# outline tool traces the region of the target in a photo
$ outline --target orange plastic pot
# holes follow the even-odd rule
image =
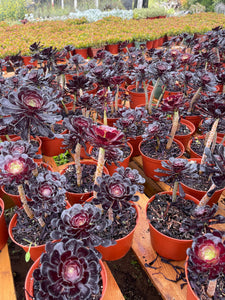
[[[190,140],[192,135],[193,135],[195,131],[195,127],[192,123],[185,119],[181,119],[180,123],[184,125],[188,128],[190,132],[188,134],[184,135],[175,135],[175,138],[181,142],[184,146],[185,150],[187,148],[189,140]]]
[[[188,143],[188,147],[187,147],[190,154],[191,158],[197,158],[201,159],[202,157],[202,155],[201,155],[196,152],[191,148],[193,140],[194,139],[190,139],[190,141]],[[219,143],[223,140],[219,137],[217,137],[216,142],[217,144],[221,144]],[[202,136],[198,136],[197,139],[201,139],[199,140],[205,139],[205,135],[200,135]],[[225,147],[225,142],[223,144]]]
[[[150,221],[148,219],[150,233],[151,243],[153,248],[160,256],[177,261],[184,260],[186,257],[186,251],[192,244],[192,240],[184,240],[173,238],[170,237],[163,234],[157,230],[152,226]],[[200,202],[195,198],[191,196],[186,194],[184,199],[190,200],[197,204]],[[155,196],[155,195],[151,197],[146,206],[146,215],[147,217],[147,213],[148,205],[154,200]],[[172,191],[165,191],[167,192],[162,192],[158,194],[160,195],[167,194],[172,195]]]
[[[65,152],[65,145],[63,145],[64,140],[63,137],[61,138],[54,137],[53,139],[43,136],[40,136],[40,138],[42,142],[41,151],[42,149],[42,154],[49,157],[56,156],[64,152]],[[62,131],[62,135],[67,133],[67,129],[66,129]],[[59,124],[62,124],[62,121],[60,121]]]
[[[84,193],[75,193],[67,191],[66,190],[66,195],[67,199],[71,205],[75,204],[76,203],[82,203],[93,195],[93,191]],[[81,166],[82,164],[89,165],[96,165],[97,167],[97,162],[95,161],[87,160],[83,160],[85,161],[81,161]],[[60,171],[60,174],[65,174],[66,171],[69,165],[75,165],[75,163],[73,162],[69,163],[68,163],[65,168]],[[103,171],[105,174],[109,174],[109,173],[106,167],[105,168],[104,166]]]
[[[141,155],[140,154],[139,144],[142,142],[143,139],[142,136],[135,136],[137,137],[133,138],[128,137],[128,140],[130,144],[131,144],[133,148],[133,152],[131,156],[132,157]]]
[[[186,193],[194,197],[200,201],[202,198],[206,193],[206,191],[198,190],[195,189],[186,185],[182,182],[181,181],[181,185],[185,193]],[[214,193],[207,204],[208,205],[212,206],[215,203],[217,203],[222,193],[225,189],[225,187],[221,189],[214,192]],[[193,158],[189,160],[191,160],[196,161],[199,165],[201,161],[201,159],[199,158]]]
[[[112,54],[118,54],[119,50],[119,44],[110,44],[106,46],[106,50],[110,52]]]
[[[119,259],[125,256],[131,247],[134,233],[136,227],[138,222],[139,216],[139,212],[136,206],[134,205],[135,208],[137,213],[136,225],[132,231],[126,236],[120,239],[116,240],[116,244],[108,247],[99,246],[95,248],[102,254],[102,259],[105,260],[110,261],[114,261]]]
[[[27,274],[25,281],[25,299],[28,300],[33,299],[33,284],[34,280],[32,275],[33,275],[34,270],[39,267],[40,263],[40,256],[33,264],[30,268]],[[107,276],[107,272],[103,263],[100,259],[99,262],[101,266],[101,272],[102,284],[103,288],[102,291],[102,295],[100,299],[101,300],[103,299],[106,292],[107,286],[107,281],[108,283]]]
[[[20,196],[18,195],[10,194],[6,192],[4,186],[1,186],[1,190],[3,194],[3,198],[4,196],[5,195],[11,198],[11,199],[14,203],[16,206],[21,207],[22,205],[20,198]]]
[[[130,44],[129,42],[125,48],[123,48],[123,52],[126,53],[127,53],[127,48],[130,49],[128,48],[134,47],[134,43],[132,41]]]
[[[36,246],[31,246],[29,250],[29,246],[27,246],[20,244],[15,240],[13,236],[12,229],[16,226],[17,222],[17,218],[18,214],[16,213],[15,213],[12,218],[9,224],[8,231],[10,237],[12,241],[26,252],[30,251],[30,256],[33,261],[34,261],[40,257],[41,255],[45,250],[45,244]],[[67,203],[66,208],[70,208],[71,207],[69,203],[66,201]],[[19,208],[22,209],[24,208]]]
[[[87,59],[88,55],[88,48],[81,48],[79,49],[75,49],[75,54],[79,54],[80,55],[85,59]]]
[[[133,108],[134,108],[139,105],[144,104],[146,103],[145,94],[144,92],[137,92],[135,91],[136,87],[136,85],[134,84],[127,86],[127,90],[129,94],[131,99],[130,103],[130,107]],[[149,85],[148,85],[147,89],[148,97],[148,101],[153,89],[153,86]]]
[[[1,209],[0,220],[0,250],[3,249],[3,248],[7,242],[8,238],[8,231],[5,220],[4,213],[4,203],[2,199],[0,197],[0,205]]]
[[[144,142],[143,140],[139,145],[139,150],[142,157],[143,164],[143,168],[146,175],[156,181],[160,181],[159,180],[155,175],[160,177],[160,173],[154,171],[158,168],[163,169],[162,165],[161,164],[162,161],[169,161],[167,160],[154,159],[145,155],[141,150],[141,146]],[[178,144],[179,147],[181,152],[179,156],[177,157],[181,157],[183,154],[185,150],[185,149],[182,143],[179,141],[175,139],[173,141]]]
[[[182,93],[180,92],[174,92],[167,90],[166,89],[163,95],[163,99],[165,99],[170,96],[175,95],[182,95]]]
[[[189,115],[191,116],[186,116],[181,118],[181,120],[184,119],[192,123],[195,127],[195,131],[197,130],[200,122],[201,122],[202,118],[200,115]]]
[[[26,252],[30,251],[30,256],[33,261],[34,261],[38,258],[39,258],[41,254],[45,251],[45,244],[37,246],[31,246],[30,249],[29,248],[29,246],[25,246],[21,244],[20,244],[15,240],[13,236],[12,229],[16,226],[17,222],[17,214],[14,214],[9,224],[9,229],[8,227],[9,233],[9,235],[12,241]]]
[[[187,256],[185,264],[185,275],[187,282],[187,298],[185,299],[190,300],[199,300],[199,299],[195,293],[194,292],[191,286],[190,282],[188,278],[188,256]]]
[[[23,57],[23,61],[25,66],[30,65],[35,66],[33,67],[37,67],[37,61],[31,61],[32,57],[30,56],[23,56],[22,59]]]

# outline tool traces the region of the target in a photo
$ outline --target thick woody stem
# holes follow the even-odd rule
[[[117,113],[118,109],[118,104],[119,90],[119,86],[118,83],[116,87],[115,102],[115,110]]]
[[[209,134],[207,141],[205,145],[205,148],[210,148],[214,138],[214,136],[216,132],[219,121],[219,119],[216,119],[214,122]],[[201,166],[205,161],[206,157],[205,150],[202,156],[201,162]]]
[[[19,186],[18,184],[18,190],[21,201],[23,205],[23,208],[27,215],[30,219],[33,219],[34,215],[32,211],[28,205],[24,190],[23,186],[22,185],[21,183]],[[42,228],[43,227],[45,226],[45,223],[41,217],[40,217],[37,219],[38,221]]]
[[[150,98],[148,104],[146,101],[146,110],[147,108],[150,115],[152,112],[152,104],[155,92],[156,89],[159,83],[159,78],[158,78],[155,84],[151,93]]]
[[[192,98],[190,104],[188,111],[189,112],[193,111],[192,110],[193,105],[196,101],[199,96],[200,93],[202,89],[202,87],[199,87],[198,89]]]
[[[211,280],[209,281],[207,289],[207,295],[211,298],[214,296],[217,284],[217,278],[213,280]]]
[[[163,97],[167,87],[167,85],[165,85],[161,94],[160,93],[160,97],[158,99],[156,106],[156,108],[158,108],[161,101]]]
[[[102,176],[104,164],[105,162],[105,157],[104,159],[105,153],[105,149],[101,148],[99,148],[98,161],[96,170],[95,174],[95,178],[94,183],[97,184],[97,178]]]
[[[179,184],[179,183],[177,180],[174,184],[172,198],[172,202],[175,202],[176,200],[177,192]]]
[[[75,112],[76,104],[76,98],[77,96],[75,92],[74,95],[74,99],[73,104],[72,111]]]
[[[222,94],[225,94],[225,84],[223,84],[223,87]]]
[[[148,96],[147,87],[145,81],[143,83],[144,90],[145,96],[146,109],[148,105]]]
[[[81,184],[82,175],[82,171],[80,161],[81,145],[78,143],[76,146],[74,158],[76,170],[77,182],[77,186],[80,186]]]
[[[32,211],[29,207],[27,203],[27,200],[25,194],[24,189],[22,184],[21,184],[19,185],[18,186],[18,190],[21,202],[23,205],[24,210],[29,218],[31,219],[35,216],[34,215]]]
[[[172,126],[169,138],[168,139],[167,146],[166,144],[166,149],[169,150],[171,148],[173,140],[179,124],[179,113],[180,112],[176,111],[174,113],[173,119]]]
[[[212,195],[214,192],[212,194],[213,189],[215,191],[217,187],[215,184],[214,185],[213,183],[207,192],[200,201],[197,207],[201,207],[206,205],[212,196]]]

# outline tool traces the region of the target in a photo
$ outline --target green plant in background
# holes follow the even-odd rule
[[[62,153],[57,156],[54,156],[53,158],[57,166],[58,166],[68,163],[71,156],[70,155],[69,151],[67,150],[66,152]]]
[[[0,21],[7,20],[17,20],[24,19],[25,15],[27,12],[26,4],[26,0],[1,0],[0,3]]]
[[[153,17],[164,16],[168,15],[168,13],[165,7],[160,5],[161,4],[154,3],[156,4],[152,4],[149,8],[145,8],[137,9],[137,8],[133,10],[133,18],[136,19],[140,19]]]

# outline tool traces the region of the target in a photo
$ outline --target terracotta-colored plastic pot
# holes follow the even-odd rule
[[[92,196],[93,192],[94,191],[83,193],[75,193],[66,191],[66,195],[67,199],[72,206],[75,203],[82,203],[86,200]],[[89,165],[96,165],[97,167],[97,162],[92,160],[83,160],[82,162],[81,160],[81,166],[82,164]],[[75,163],[73,162],[69,163],[68,163],[65,168],[60,171],[60,174],[64,174],[66,171],[69,165],[75,165]],[[106,167],[104,167],[103,171],[105,174],[109,174],[109,173]]]
[[[90,156],[86,155],[89,153],[89,150],[91,146],[89,142],[87,142],[86,145],[86,153],[84,147],[81,147],[81,153],[80,154],[81,158],[86,159],[90,159]]]
[[[25,281],[25,299],[28,300],[33,299],[33,284],[34,280],[32,275],[33,275],[34,270],[39,267],[40,261],[40,256],[33,264],[30,268],[27,274]],[[103,286],[102,293],[100,300],[104,300],[103,299],[106,292],[108,279],[107,281],[107,272],[103,263],[100,259],[99,262],[101,266],[101,270],[102,286]]]
[[[83,48],[79,49],[75,49],[75,53],[80,55],[85,59],[87,59],[88,55],[88,48]]]
[[[42,149],[42,154],[49,157],[56,156],[66,151],[65,149],[65,145],[63,145],[64,139],[55,137],[52,139],[49,138],[44,136],[40,136],[40,138],[42,142],[41,151]],[[64,129],[61,133],[62,135],[67,133],[67,129]],[[62,121],[60,121],[59,124],[62,124]]]
[[[14,239],[12,229],[16,226],[17,222],[17,218],[18,214],[16,213],[15,213],[12,218],[9,224],[8,231],[10,237],[12,241],[16,244],[26,252],[30,251],[30,256],[33,261],[34,261],[40,257],[41,255],[45,250],[45,244],[36,246],[31,246],[30,249],[29,248],[29,246],[27,246],[20,244]],[[71,206],[68,202],[69,201],[66,201],[67,203],[66,208],[70,208]],[[22,209],[24,208],[19,208]]]
[[[119,44],[110,44],[106,46],[106,50],[110,52],[112,54],[118,54],[119,50]]]
[[[200,115],[189,115],[191,116],[186,116],[183,118],[182,116],[181,120],[184,119],[192,123],[195,127],[195,131],[197,130],[200,122],[201,122],[202,118]]]
[[[13,236],[12,229],[16,226],[17,222],[17,214],[14,214],[9,224],[9,229],[8,227],[9,233],[9,235],[12,241],[26,252],[28,252],[28,251],[29,249],[30,254],[31,259],[34,261],[38,258],[39,258],[41,254],[45,251],[45,244],[37,246],[31,246],[30,249],[30,251],[29,248],[29,246],[25,246],[21,244],[20,244],[15,240]]]
[[[1,209],[0,218],[0,250],[3,249],[3,248],[7,242],[8,238],[8,231],[5,220],[4,213],[4,203],[2,199],[0,197],[0,205]]]
[[[153,40],[149,41],[147,41],[146,44],[146,48],[148,49],[152,49],[153,47]]]
[[[98,48],[94,47],[89,47],[88,49],[88,53],[89,57],[94,58],[96,55],[98,51],[106,49],[105,48],[105,46],[101,46],[103,47],[96,47]]]
[[[199,154],[192,149],[192,145],[193,139],[190,139],[188,143],[188,147],[187,147],[190,154],[191,158],[202,158],[202,155]],[[216,142],[217,144],[221,144],[220,143],[222,139],[219,137],[217,137]],[[202,136],[198,136],[197,139],[201,139],[199,140],[205,139],[205,135],[200,135]],[[225,147],[225,142],[223,144]]]
[[[159,255],[168,259],[177,260],[175,261],[184,260],[186,257],[186,250],[191,246],[192,242],[192,240],[183,240],[169,237],[155,229],[151,224],[149,220],[148,219],[152,247]],[[198,200],[191,196],[186,194],[184,199],[191,200],[198,205]],[[154,200],[155,196],[156,195],[153,195],[148,202],[146,206],[146,217],[147,215],[147,211],[149,203],[150,203]],[[172,195],[172,192],[166,191],[167,192],[162,192],[158,194],[160,195],[167,194]]]
[[[130,44],[129,42],[125,48],[124,47],[122,51],[125,53],[127,53],[127,48],[130,49],[128,48],[134,47],[134,42],[130,42]]]
[[[206,191],[198,190],[195,189],[186,185],[182,182],[181,181],[181,185],[185,193],[186,193],[194,197],[200,201],[202,198],[206,193]],[[222,193],[225,189],[225,187],[221,189],[214,192],[214,193],[207,204],[207,205],[211,206],[215,203],[217,203]],[[193,158],[189,160],[191,160],[196,161],[199,165],[201,161],[201,159],[199,158]]]
[[[134,205],[135,208],[137,213],[136,225],[132,231],[126,236],[120,239],[116,240],[116,244],[108,247],[99,246],[95,248],[102,254],[102,258],[103,260],[112,261],[117,260],[125,256],[131,247],[134,233],[136,227],[138,222],[139,216],[139,212],[136,206]]]
[[[23,56],[22,59],[23,57],[24,64],[25,66],[30,65],[35,66],[33,67],[37,67],[37,61],[31,61],[32,57],[30,56]]]
[[[5,194],[7,198],[7,196],[13,201],[16,206],[21,207],[22,205],[20,198],[20,196],[18,195],[10,194],[6,192],[4,186],[1,186],[1,190],[3,194],[3,198]]]
[[[180,92],[174,92],[166,90],[165,91],[163,95],[163,99],[164,99],[170,96],[175,95],[182,95],[182,93]]]
[[[160,181],[159,180],[155,175],[160,177],[160,173],[154,171],[158,168],[163,169],[162,165],[161,164],[162,160],[154,159],[147,156],[141,151],[141,146],[144,141],[142,141],[139,145],[139,150],[142,157],[143,164],[143,168],[146,175],[156,181]],[[185,149],[182,143],[179,141],[175,139],[173,141],[178,144],[179,147],[181,152],[179,156],[177,157],[181,157],[183,154],[185,150]],[[166,161],[168,160],[163,160]]]
[[[131,157],[138,156],[140,155],[140,152],[139,145],[142,141],[143,140],[142,136],[135,136],[137,137],[133,138],[128,137],[128,140],[130,144],[131,144],[133,148],[133,152]]]
[[[185,149],[187,148],[189,140],[190,140],[192,135],[193,135],[195,131],[195,127],[192,123],[187,120],[183,119],[181,119],[180,124],[186,125],[190,132],[188,134],[184,135],[177,135],[176,133],[175,138],[178,140],[183,144]]]
[[[131,99],[130,103],[130,107],[133,108],[134,108],[139,105],[144,104],[146,103],[145,94],[144,92],[137,92],[135,91],[136,87],[136,85],[134,84],[127,86],[127,90],[129,94]],[[148,85],[147,89],[148,93],[148,101],[153,89],[153,86],[149,85]]]
[[[199,299],[195,293],[194,292],[190,284],[190,282],[188,278],[188,256],[187,256],[185,264],[185,275],[187,282],[187,298],[185,299],[190,300],[199,300]]]

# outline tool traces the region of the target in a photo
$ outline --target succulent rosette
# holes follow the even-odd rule
[[[177,94],[179,95],[172,95],[162,100],[161,107],[162,111],[170,112],[174,112],[174,111],[179,109],[183,104],[183,95],[181,94]]]
[[[84,205],[79,204],[75,204],[70,208],[62,212],[60,219],[56,218],[51,221],[52,228],[51,237],[53,239],[59,239],[68,240],[74,238],[83,242],[84,245],[88,247],[96,247],[100,245],[106,247],[112,245],[113,243],[111,240],[105,239],[99,236],[99,233],[105,231],[111,223],[110,221],[103,218],[101,210],[97,207],[89,203],[85,203]]]
[[[131,183],[131,181],[129,178],[125,178],[118,173],[114,173],[112,176],[106,175],[104,173],[102,177],[98,177],[97,182],[98,184],[94,186],[94,189],[97,194],[96,198],[93,200],[94,204],[102,204],[102,207],[106,210],[111,208],[115,211],[120,211],[124,208],[128,208],[131,206],[131,202],[136,202],[140,198],[134,194],[138,191],[137,185]]]
[[[37,134],[41,136],[46,136],[50,138],[54,137],[53,133],[49,127],[50,124],[53,124],[61,119],[61,116],[55,114],[58,109],[57,105],[52,98],[52,89],[47,88],[40,90],[34,87],[21,86],[18,91],[12,92],[8,95],[8,98],[3,98],[1,101],[1,107],[0,111],[3,117],[4,115],[3,121],[5,124],[9,124],[15,121],[14,126],[20,133],[23,140],[28,140],[30,134],[36,135]]]
[[[52,213],[61,213],[63,209],[65,209],[66,205],[64,183],[65,185],[66,180],[65,176],[59,174],[59,173],[46,170],[41,172],[36,176],[32,177],[29,182],[29,184],[25,185],[25,190],[27,197],[31,199],[29,205],[32,209],[36,217],[42,216],[44,218]]]
[[[170,157],[168,161],[162,161],[161,164],[164,169],[159,168],[154,171],[159,172],[164,174],[166,175],[156,176],[158,178],[162,181],[169,183],[167,184],[173,183],[176,181],[180,182],[181,180],[185,181],[185,179],[192,180],[199,178],[198,171],[197,163],[193,161],[189,161],[186,159]]]
[[[40,267],[34,270],[33,274],[34,280],[34,286],[37,285],[35,299],[57,300],[55,299],[71,299],[75,300],[86,299],[91,299],[92,294],[99,294],[99,283],[101,267],[99,263],[99,255],[91,248],[85,247],[82,242],[75,239],[71,239],[65,243],[61,242],[57,243],[46,243],[46,253],[43,253],[40,259]]]
[[[137,186],[137,190],[142,193],[144,192],[144,188],[143,184],[145,183],[145,179],[139,174],[138,170],[129,168],[130,167],[124,168],[125,167],[121,167],[116,169],[117,173],[120,175],[125,179],[127,178],[130,179],[130,180],[132,184]]]
[[[83,146],[86,150],[87,133],[89,132],[89,128],[93,127],[93,122],[91,118],[87,118],[81,115],[80,116],[76,116],[72,115],[74,116],[68,116],[70,117],[64,119],[63,124],[64,127],[69,130],[69,133],[63,135],[64,140],[63,144],[67,146],[65,147],[68,148],[72,150],[72,152],[75,152],[76,145],[79,144]]]
[[[1,168],[0,177],[0,184],[3,185],[8,185],[14,182],[18,185],[23,184],[25,180],[29,180],[33,175],[32,172],[37,166],[33,159],[28,156],[27,154],[7,155],[6,156],[1,154],[0,157],[0,170]]]
[[[225,273],[225,245],[222,234],[218,231],[213,231],[215,232],[205,234],[194,239],[192,245],[192,247],[187,250],[188,260],[188,265],[189,271],[194,272],[198,274],[204,274],[204,273],[208,274],[209,281],[210,280],[216,279],[220,273]]]
[[[41,158],[41,155],[37,155],[36,153],[38,150],[38,146],[36,146],[28,142],[22,140],[19,140],[15,141],[6,141],[1,143],[0,146],[0,153],[3,155],[7,155],[9,154],[13,156],[15,154],[26,154],[30,157],[35,158]]]
[[[125,142],[125,138],[124,133],[123,133],[115,128],[105,125],[99,125],[93,124],[93,126],[89,127],[88,130],[87,134],[87,138],[91,144],[95,147],[100,147],[106,149],[113,148],[121,146]]]

